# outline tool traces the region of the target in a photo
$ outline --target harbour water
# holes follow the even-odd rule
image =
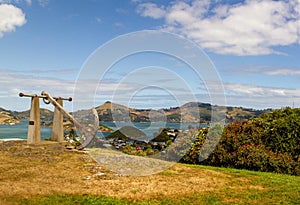
[[[160,128],[169,128],[173,129],[184,130],[191,126],[195,128],[196,127],[203,127],[207,125],[205,125],[193,123],[177,123],[155,122],[151,122],[147,123],[141,122],[102,122],[100,123],[111,128],[114,130],[116,130],[124,126],[133,126],[139,129],[147,135],[147,138],[152,138],[153,134],[159,132]],[[13,125],[5,125],[1,124],[0,127],[0,139],[8,139],[12,138],[27,139],[28,120],[22,120],[21,123]],[[41,125],[41,138],[44,139],[50,138],[52,130],[51,128],[43,127]],[[104,137],[108,135],[110,133],[104,132],[106,133],[98,133],[97,136],[100,137]]]
[[[115,130],[122,128],[120,127],[128,126],[132,126],[138,129],[146,134],[147,138],[149,140],[153,138],[154,133],[158,133],[159,132],[161,128],[168,128],[172,129],[185,130],[189,128],[190,127],[196,128],[199,127],[203,127],[207,126],[206,124],[190,123],[178,123],[160,122],[102,122],[100,123],[111,128]]]
[[[27,139],[28,121],[29,120],[22,120],[19,124],[11,125],[0,124],[0,139],[16,138],[21,139]],[[50,138],[52,130],[51,128],[41,127],[41,138],[43,139]]]

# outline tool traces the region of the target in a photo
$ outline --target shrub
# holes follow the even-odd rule
[[[193,142],[191,147],[187,154],[186,153],[182,159],[183,162],[191,163],[193,164],[197,164],[201,149],[206,138],[207,130],[208,129],[204,128],[200,130],[195,134],[194,142]]]
[[[199,162],[198,158],[204,146],[204,141],[208,138],[205,130],[199,132],[188,153],[183,157],[183,161],[189,163],[205,164],[209,165],[231,167],[246,169],[260,171],[264,171],[296,175],[300,175],[299,157],[300,151],[300,109],[283,108],[268,114],[264,114],[260,117],[244,121],[232,123],[225,127],[224,131],[215,149],[205,161]],[[217,138],[216,134],[210,138]]]

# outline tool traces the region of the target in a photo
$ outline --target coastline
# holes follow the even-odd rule
[[[4,139],[0,139],[0,141],[6,142],[9,141],[26,141],[26,139],[16,138],[2,138]]]

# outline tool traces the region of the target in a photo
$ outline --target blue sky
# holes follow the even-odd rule
[[[29,108],[29,99],[22,99],[17,96],[19,92],[39,94],[43,89],[52,94],[66,97],[74,95],[77,79],[89,57],[96,49],[118,36],[143,30],[154,30],[174,33],[194,42],[205,52],[215,66],[224,87],[224,94],[226,98],[226,105],[247,107],[260,109],[290,106],[300,107],[300,0],[281,1],[259,0],[240,1],[202,0],[161,1],[155,0],[22,0],[0,0],[0,107],[13,110],[25,110]],[[94,104],[99,105],[108,100],[118,99],[118,103],[135,107],[163,107],[178,106],[179,102],[167,89],[163,90],[159,86],[146,88],[139,87],[138,83],[126,80],[135,69],[148,67],[143,76],[139,77],[139,81],[144,81],[152,75],[158,75],[159,70],[154,68],[161,67],[171,70],[181,76],[186,83],[190,86],[198,101],[211,102],[210,95],[203,82],[178,61],[163,54],[143,53],[122,60],[113,66],[105,76],[95,78],[100,82]],[[96,95],[88,89],[89,85],[84,85],[84,93],[88,95]],[[163,74],[156,81],[167,81]],[[67,108],[72,109],[70,103],[65,103]],[[118,93],[118,98],[114,98],[114,94]],[[185,98],[187,102],[194,98]],[[107,69],[101,67],[100,62],[98,69]],[[124,83],[120,89],[120,81]],[[131,99],[128,103],[128,94]]]

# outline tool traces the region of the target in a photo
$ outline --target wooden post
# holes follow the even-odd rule
[[[36,144],[40,142],[40,114],[39,97],[37,96],[33,96],[31,99],[30,119],[29,121],[28,130],[27,143],[30,144]]]
[[[76,129],[81,132],[84,136],[84,142],[76,149],[82,149],[89,145],[92,140],[93,140],[97,133],[99,125],[99,119],[98,114],[95,108],[91,109],[93,115],[95,120],[93,126],[91,123],[91,126],[86,126],[81,124],[69,113],[65,110],[63,108],[49,93],[43,91],[42,94],[41,92],[42,97],[46,98],[49,102],[53,105],[74,125],[75,125]],[[70,100],[68,101],[71,101],[71,98],[69,98]]]
[[[43,98],[44,102],[47,104],[52,103],[55,107],[52,132],[51,140],[60,142],[64,141],[63,119],[63,115],[67,116],[69,120],[73,123],[75,123],[76,127],[82,126],[72,117],[72,116],[63,109],[63,100],[73,101],[71,97],[67,98],[57,97],[53,97],[47,94],[47,96],[43,95],[44,92],[42,92],[42,95],[30,94],[19,93],[20,98],[21,97],[31,97],[30,122],[29,120],[27,143],[30,144],[36,144],[40,142],[41,141],[40,136],[40,115],[39,98]],[[47,102],[47,101],[49,97],[50,102]]]
[[[55,107],[53,121],[52,134],[51,139],[52,141],[56,141],[60,142],[64,141],[64,137],[63,120],[63,115],[59,110],[57,107]],[[63,106],[63,100],[60,98],[59,98],[56,100],[59,105]]]

